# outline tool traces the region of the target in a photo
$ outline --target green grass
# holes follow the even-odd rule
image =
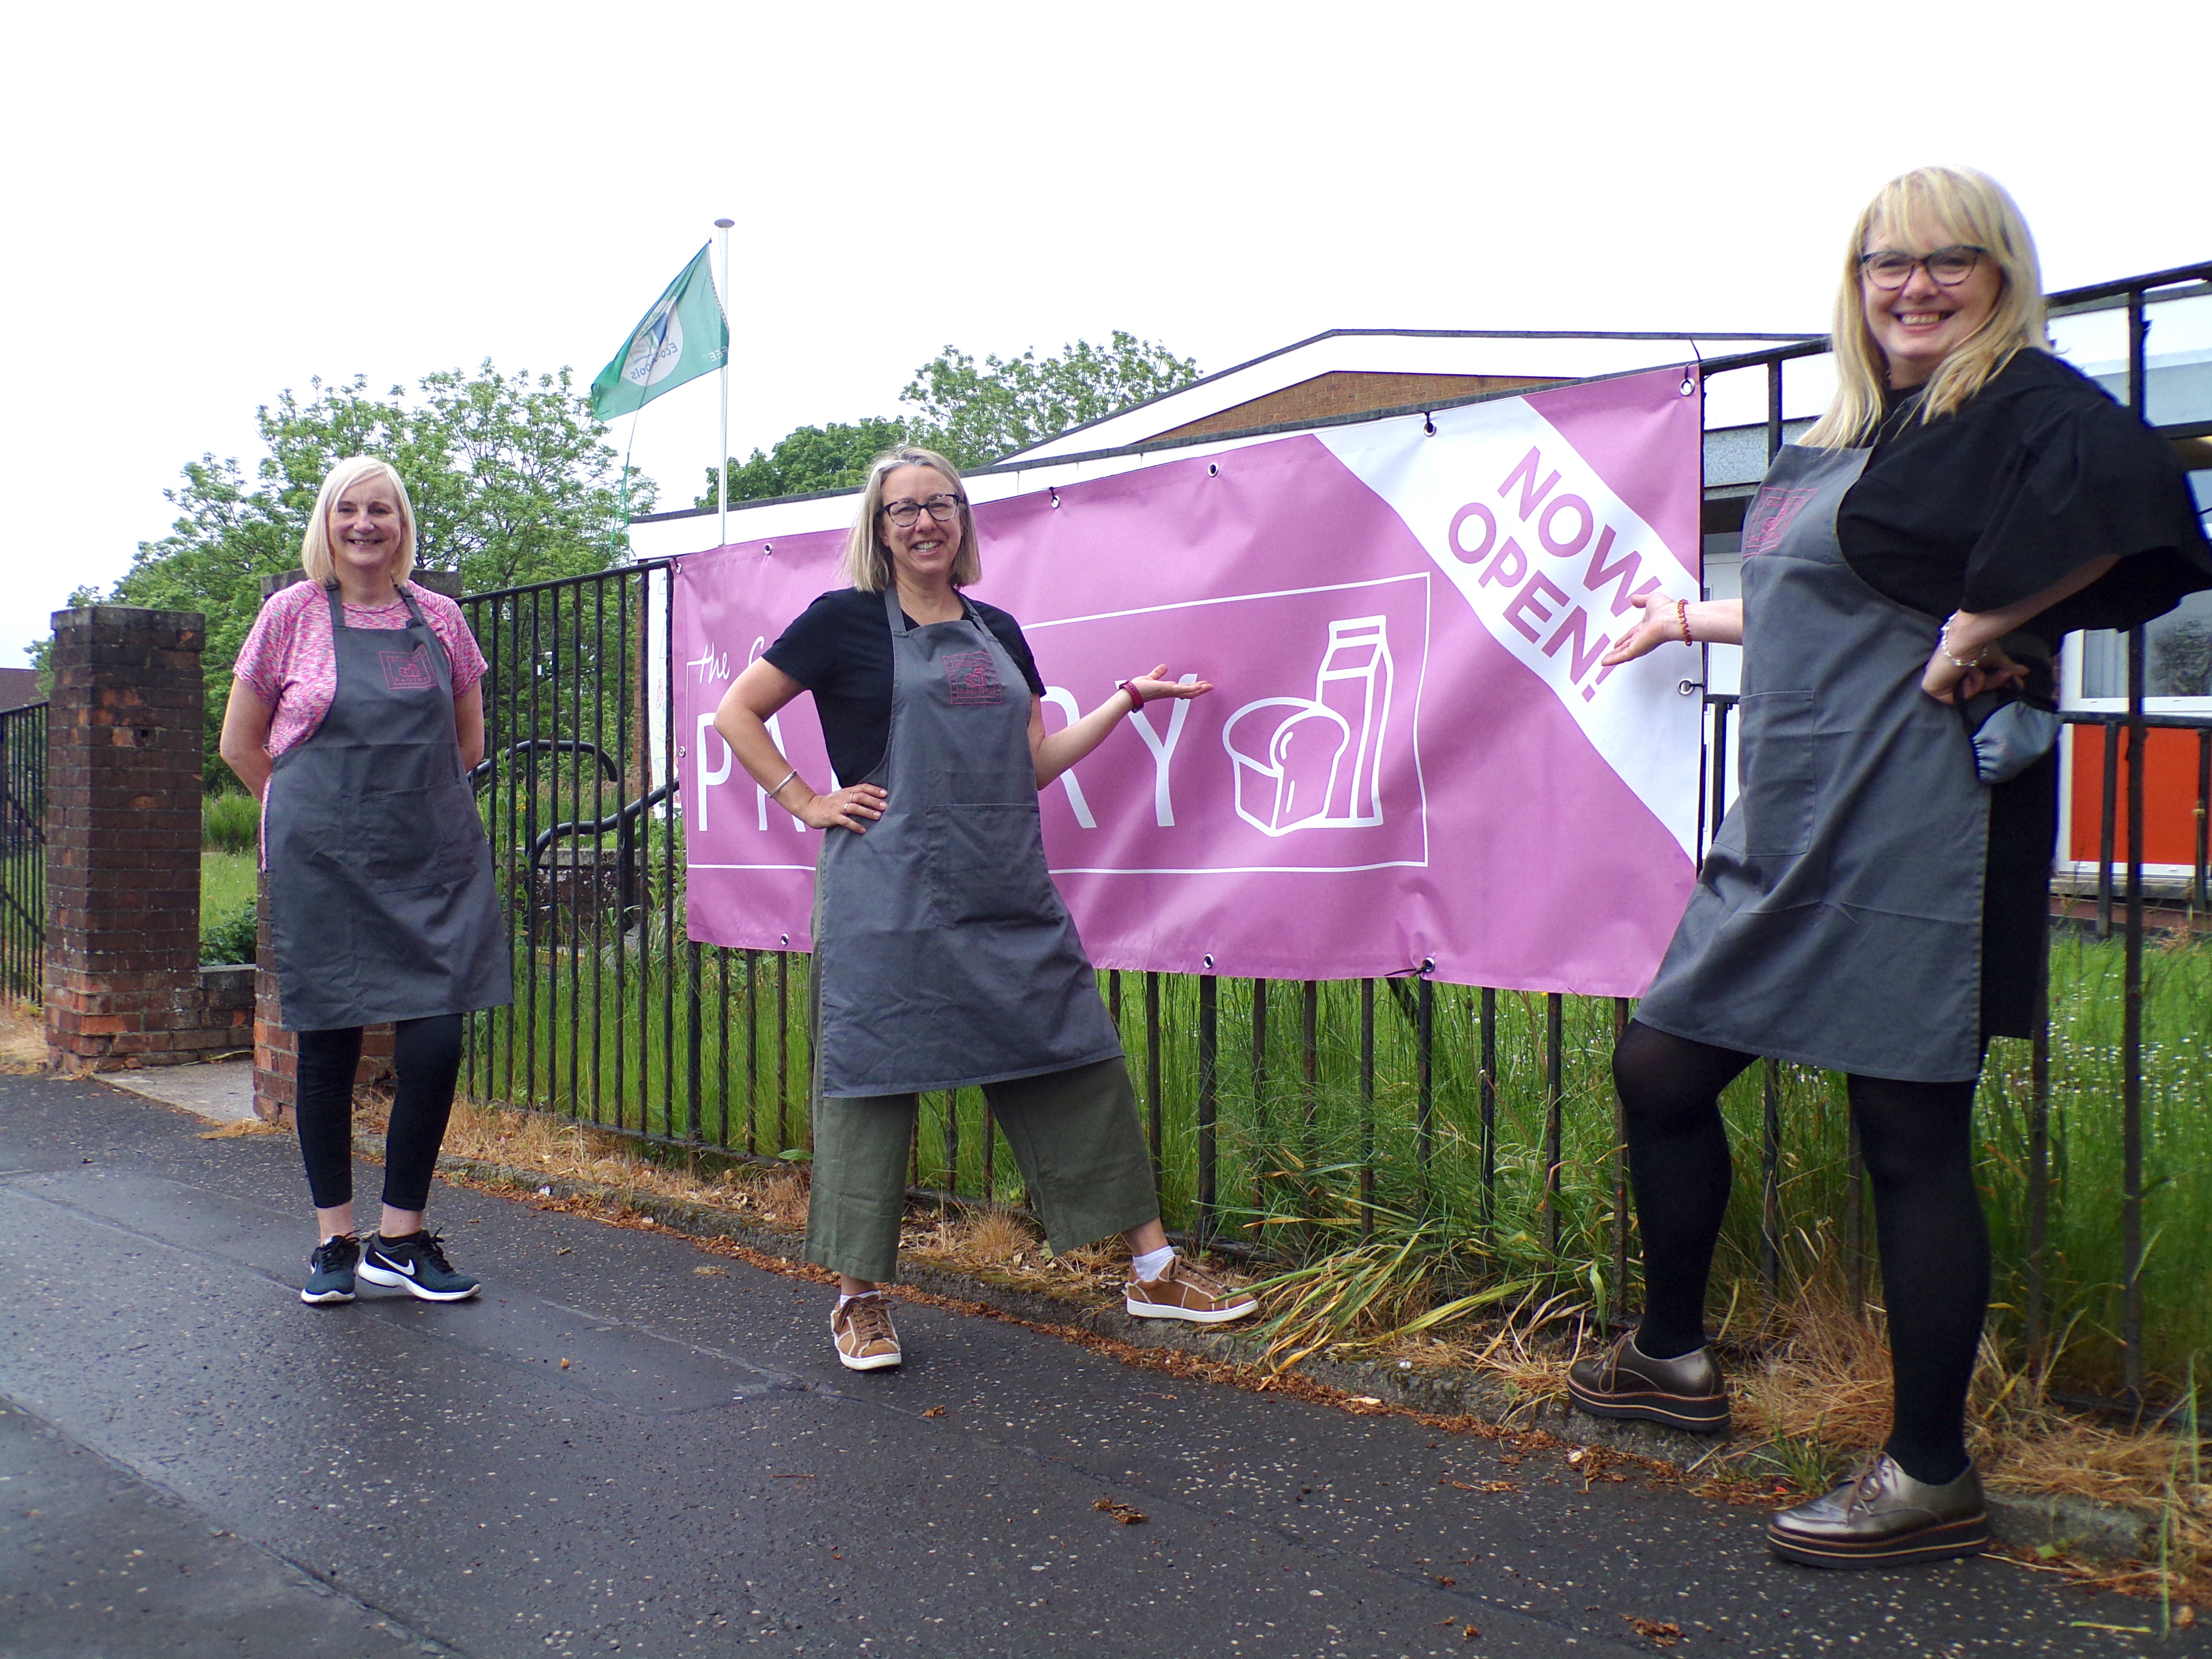
[[[255,900],[258,864],[252,853],[203,850],[201,857],[200,919],[203,930]]]
[[[200,923],[200,960],[206,964],[246,963],[254,960],[257,859],[252,852],[227,852],[203,848]]]

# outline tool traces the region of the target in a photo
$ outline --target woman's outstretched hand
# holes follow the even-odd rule
[[[1680,631],[1674,601],[1656,591],[1639,598],[1644,611],[1641,619],[1600,659],[1601,666],[1611,666],[1633,660],[1668,642],[1680,642]]]
[[[1609,667],[1636,659],[1666,644],[1684,644],[1683,628],[1686,618],[1693,644],[1741,644],[1742,615],[1741,601],[1678,601],[1655,589],[1636,598],[1644,611],[1642,618],[1600,659],[1601,665]]]
[[[864,834],[868,823],[882,818],[888,799],[887,792],[877,785],[861,783],[814,795],[791,811],[811,828],[825,830],[834,826]]]
[[[1133,677],[1126,683],[1141,702],[1147,703],[1163,698],[1190,699],[1206,694],[1215,688],[1211,683],[1201,679],[1185,684],[1167,677],[1168,664],[1161,663],[1148,675]]]
[[[1168,678],[1168,665],[1162,662],[1148,673],[1129,677],[1093,709],[1056,732],[1048,733],[1043,722],[1042,699],[1033,698],[1030,719],[1030,742],[1037,787],[1041,789],[1091,754],[1145,703],[1164,699],[1190,700],[1213,690],[1212,683],[1194,678],[1188,684]]]

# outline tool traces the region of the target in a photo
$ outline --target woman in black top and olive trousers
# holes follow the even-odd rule
[[[1133,1249],[1124,1307],[1133,1316],[1219,1324],[1254,1311],[1253,1297],[1178,1257],[1167,1240],[1121,1044],[1046,862],[1036,793],[1103,742],[1147,700],[1200,696],[1212,687],[1166,679],[1166,664],[1121,682],[1099,708],[1049,735],[1042,719],[1043,685],[1015,619],[964,594],[982,574],[974,517],[951,463],[929,450],[897,449],[872,465],[846,555],[847,588],[823,595],[732,683],[715,720],[739,763],[781,806],[823,832],[813,930],[819,1012],[807,1258],[839,1273],[841,1294],[830,1322],[839,1363],[858,1371],[897,1366],[904,1353],[879,1285],[895,1274],[917,1095],[975,1085],[983,1089],[1055,1250],[1121,1233]],[[781,751],[765,721],[805,692],[814,696],[837,781],[818,793]]]

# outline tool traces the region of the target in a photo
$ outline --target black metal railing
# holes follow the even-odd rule
[[[0,712],[0,995],[33,1003],[42,999],[46,919],[45,822],[48,704],[40,702]]]
[[[1344,983],[1237,979],[1107,970],[1101,988],[1125,1039],[1170,1226],[1223,1249],[1289,1253],[1424,1225],[1471,1240],[1495,1273],[1583,1285],[1603,1313],[1627,1301],[1634,1240],[1607,1058],[1627,1001],[1436,983],[1425,974]],[[514,1006],[472,1021],[467,1082],[473,1094],[672,1146],[769,1159],[807,1153],[811,1057],[808,958],[788,951],[724,950],[684,938],[684,872],[666,562],[473,597],[465,609],[490,663],[481,799],[511,904],[518,979]],[[2191,941],[2207,911],[2206,814],[2212,811],[2212,719],[2145,714],[2141,636],[2130,640],[2127,710],[2069,716],[2073,726],[2104,728],[2103,839],[2095,915],[2057,939],[2051,1018],[2033,1042],[1994,1044],[1982,1097],[1983,1174],[1997,1233],[2005,1334],[2035,1367],[2061,1370],[2079,1390],[2139,1404],[2151,1386],[2170,1386],[2211,1332],[2199,1285],[2212,1265],[2212,1157],[2191,1159],[2212,1128],[2211,1067],[2192,1046],[2212,1002],[2212,953],[2178,945],[2147,967],[2147,940]],[[1746,1075],[1723,1103],[1741,1145],[1759,1146],[1758,1181],[1740,1183],[1721,1272],[1768,1302],[1808,1275],[1837,1272],[1863,1297],[1874,1265],[1864,1183],[1839,1085],[1821,1073],[1769,1063]],[[925,1097],[909,1164],[915,1190],[962,1201],[1018,1206],[1024,1196],[979,1091]],[[2163,726],[2197,731],[2195,865],[2154,898],[2143,878],[2145,742]],[[1699,844],[1729,805],[1733,697],[1709,694]],[[2142,405],[2142,313],[2158,288],[2212,278],[2211,264],[2053,297],[2057,305],[2120,301],[2133,320],[2135,403]],[[1708,363],[1708,374],[1757,371],[1767,383],[1769,453],[1783,441],[1782,363],[1821,349],[1816,342]]]

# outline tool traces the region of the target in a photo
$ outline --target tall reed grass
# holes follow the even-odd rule
[[[251,796],[237,789],[227,789],[203,797],[203,847],[212,850],[235,854],[251,852],[256,849],[259,819],[258,803]]]

